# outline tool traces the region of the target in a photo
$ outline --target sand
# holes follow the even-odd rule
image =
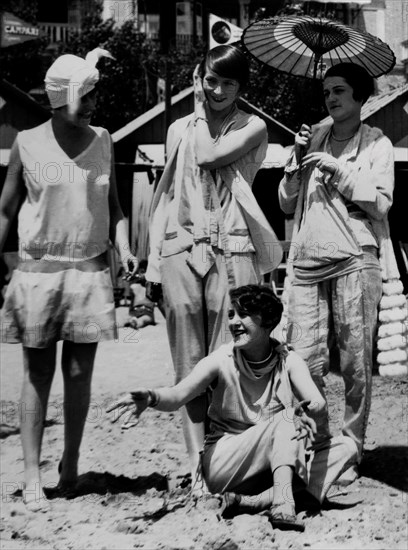
[[[164,413],[150,409],[145,412],[137,426],[123,432],[105,412],[106,406],[125,391],[142,386],[159,386],[173,383],[173,375],[164,321],[157,311],[158,324],[136,332],[129,328],[120,328],[118,341],[99,344],[92,390],[92,402],[87,421],[80,459],[80,479],[81,493],[73,498],[64,498],[52,491],[58,480],[57,468],[63,445],[62,396],[62,377],[58,368],[52,388],[43,444],[41,465],[44,484],[50,497],[51,511],[45,514],[27,513],[21,499],[23,464],[17,418],[22,372],[20,345],[3,345],[1,349],[1,392],[2,414],[1,486],[2,490],[1,523],[1,549],[130,549],[203,550],[336,549],[407,549],[407,429],[408,412],[406,379],[374,377],[372,407],[360,479],[347,488],[332,492],[330,499],[320,512],[300,513],[306,524],[305,533],[273,531],[266,516],[241,514],[229,520],[219,520],[219,498],[213,497],[194,501],[189,495],[188,463],[182,436],[180,413]],[[343,412],[343,388],[341,379],[331,373],[328,378],[328,396],[333,432],[338,432]],[[126,308],[117,309],[119,322],[126,318]]]

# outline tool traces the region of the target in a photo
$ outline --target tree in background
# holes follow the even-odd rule
[[[97,65],[100,70],[100,80],[98,84],[97,108],[92,124],[104,126],[112,133],[146,110],[151,106],[151,98],[147,89],[145,65],[150,56],[154,56],[154,45],[137,31],[132,20],[126,21],[121,27],[115,27],[113,19],[102,21],[99,12],[92,12],[85,18],[80,32],[71,32],[67,42],[60,47],[57,54],[70,53],[84,57],[88,52],[96,47],[106,48],[116,59],[102,58]]]
[[[90,13],[84,20],[81,31],[71,33],[68,42],[59,49],[58,55],[69,52],[84,57],[87,52],[98,46],[106,49],[114,56],[115,60],[103,58],[98,66],[101,70],[98,88],[98,106],[93,123],[105,127],[112,133],[143,113],[157,103],[157,78],[165,78],[165,69],[164,56],[159,53],[159,46],[157,42],[147,39],[145,35],[139,32],[131,19],[120,26],[115,26],[113,20],[102,21],[100,8]],[[204,45],[202,44],[186,52],[173,47],[167,55],[173,94],[191,85],[194,66],[204,53]]]
[[[250,84],[246,99],[266,113],[296,132],[304,121],[314,124],[326,116],[323,104],[323,97],[320,82],[314,82],[309,78],[296,77],[262,65],[254,61],[250,61],[251,73]]]
[[[98,107],[93,123],[105,127],[112,133],[146,111],[157,103],[157,79],[166,77],[165,62],[166,58],[170,76],[172,95],[192,85],[192,74],[195,66],[202,58],[206,50],[205,43],[198,43],[195,47],[185,50],[172,46],[167,54],[161,54],[158,42],[149,39],[137,30],[134,20],[130,19],[120,26],[116,26],[112,19],[102,21],[102,6],[96,2],[85,18],[80,31],[71,31],[68,42],[59,46],[56,51],[49,50],[45,39],[31,41],[0,50],[0,61],[2,68],[2,77],[26,91],[42,85],[47,68],[57,56],[63,53],[71,53],[82,56],[94,48],[100,46],[110,51],[116,60],[104,58],[99,61],[100,79],[98,90]],[[247,100],[293,130],[297,130],[302,121],[316,122],[325,116],[320,96],[310,79],[291,76],[263,65],[251,59],[251,84],[245,96]],[[2,8],[31,23],[36,23],[38,2],[26,0],[2,0]],[[302,6],[281,0],[284,5],[277,15],[302,15]],[[258,17],[270,14],[259,8]]]
[[[291,129],[297,131],[303,122],[315,124],[327,115],[323,105],[323,98],[320,81],[314,81],[310,78],[293,76],[264,65],[250,57],[250,70],[251,74],[249,90],[246,98],[253,104]],[[260,8],[258,12],[259,19],[276,13],[277,17],[294,16],[304,16],[303,3],[295,0],[281,0],[279,8],[275,13],[269,13]]]

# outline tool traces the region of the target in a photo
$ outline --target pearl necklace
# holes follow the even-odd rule
[[[264,359],[260,361],[253,361],[245,360],[251,365],[259,365],[270,361],[274,352],[274,351],[273,347],[269,355],[269,356]]]
[[[335,138],[331,129],[330,136],[332,140],[339,142],[344,142],[349,140],[353,138],[358,132],[360,128],[360,124],[359,126],[355,133],[349,137],[341,139]]]

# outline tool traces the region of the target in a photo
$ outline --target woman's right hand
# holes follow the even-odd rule
[[[138,423],[139,417],[142,413],[149,405],[151,399],[151,395],[148,389],[144,388],[139,389],[127,394],[122,398],[111,405],[106,409],[107,413],[115,411],[115,413],[111,419],[112,423],[117,422],[125,414],[121,429],[127,429],[134,426]]]
[[[295,137],[295,152],[297,163],[299,164],[306,153],[310,146],[311,135],[312,133],[311,127],[306,124],[302,124],[301,128]]]
[[[194,95],[195,103],[202,104],[203,104],[206,98],[205,95],[202,82],[202,79],[199,74],[199,65],[197,64],[194,70],[193,75]]]

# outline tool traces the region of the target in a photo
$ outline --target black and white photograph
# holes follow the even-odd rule
[[[0,392],[1,550],[408,550],[408,1],[398,0],[3,0],[0,7]]]

